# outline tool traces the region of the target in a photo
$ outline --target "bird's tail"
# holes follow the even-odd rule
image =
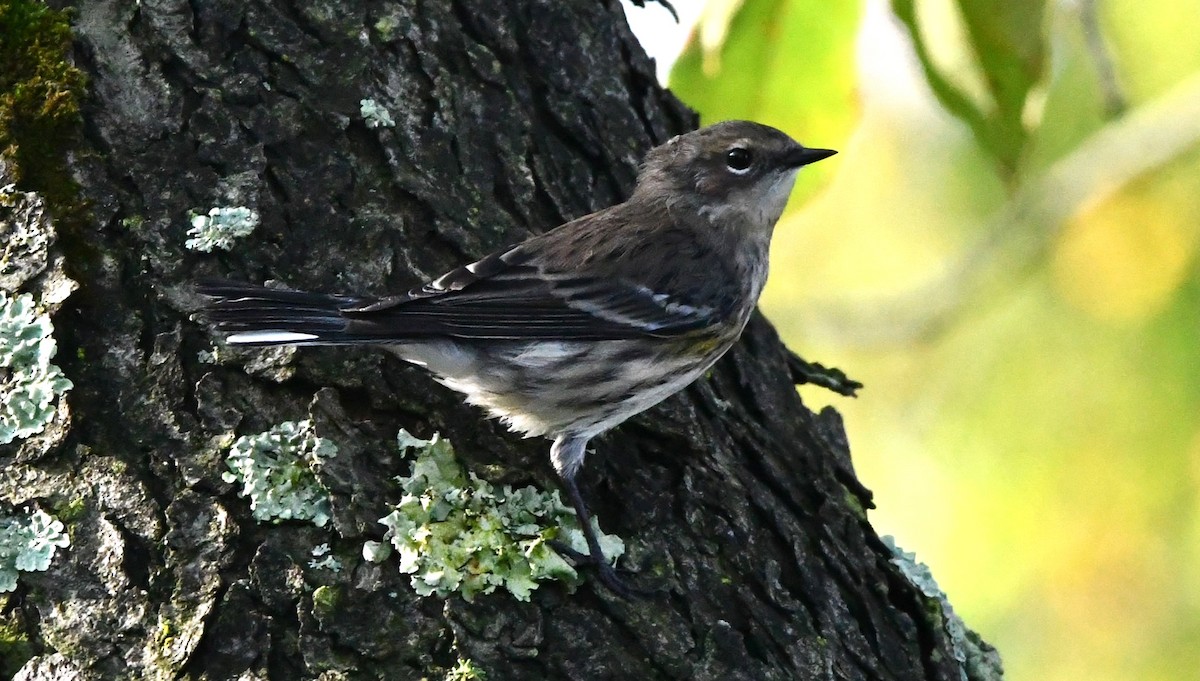
[[[221,331],[231,332],[227,343],[247,346],[354,344],[380,342],[379,335],[361,332],[343,312],[371,303],[371,298],[306,292],[218,280],[205,280],[197,284],[197,291],[214,299],[200,313],[201,317],[213,323]]]

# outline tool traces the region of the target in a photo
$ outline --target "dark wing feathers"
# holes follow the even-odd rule
[[[651,336],[672,336],[702,328],[716,321],[707,310],[672,304],[650,291],[622,282],[563,275],[546,275],[530,265],[513,265],[485,277],[482,270],[468,273],[464,267],[451,273],[445,289],[427,285],[411,293],[342,311],[352,326],[372,322],[399,335],[446,335],[463,338],[556,339],[569,340],[633,338]]]
[[[491,254],[473,263],[456,268],[431,281],[404,294],[376,299],[353,310],[357,312],[371,312],[394,307],[416,300],[438,297],[443,297],[448,293],[461,291],[471,285],[486,279],[493,279],[499,274],[512,268],[514,263],[524,262],[528,257],[519,246]],[[502,285],[494,290],[493,295],[502,295]]]
[[[718,310],[686,305],[629,283],[567,273],[543,273],[518,246],[457,269],[405,294],[377,299],[290,291],[224,282],[201,282],[199,292],[216,298],[205,314],[223,330],[242,332],[290,332],[314,335],[313,343],[388,343],[420,338],[592,340],[674,336],[704,328],[718,322]],[[260,344],[273,342],[243,341]]]

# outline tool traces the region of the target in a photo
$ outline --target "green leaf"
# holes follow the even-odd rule
[[[1022,117],[1029,91],[1042,79],[1046,61],[1046,48],[1043,28],[1045,0],[958,0],[971,44],[992,96],[994,107],[989,116],[989,129],[1002,162],[1009,168],[1015,168],[1026,138]]]
[[[1023,121],[1023,115],[1030,91],[1042,79],[1046,64],[1046,41],[1043,29],[1044,0],[957,0],[972,51],[981,70],[991,101],[981,107],[947,78],[933,61],[917,17],[915,0],[892,0],[893,12],[906,28],[929,85],[942,106],[969,126],[979,145],[996,159],[1003,174],[1010,179],[1015,174],[1026,145],[1028,134]]]
[[[812,146],[838,148],[849,135],[858,121],[860,108],[856,92],[854,42],[862,10],[861,2],[825,2],[817,0],[747,0],[738,7],[736,0],[713,0],[699,29],[673,69],[670,80],[671,90],[688,104],[702,112],[706,123],[731,119],[748,119],[771,125]],[[800,175],[797,192],[810,195],[832,166],[818,165]],[[724,38],[705,48],[701,35],[719,34],[727,27]]]

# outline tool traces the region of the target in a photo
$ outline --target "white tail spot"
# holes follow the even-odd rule
[[[267,343],[284,344],[301,342],[319,339],[317,335],[295,332],[273,331],[257,331],[231,335],[225,341],[230,344],[256,344]]]

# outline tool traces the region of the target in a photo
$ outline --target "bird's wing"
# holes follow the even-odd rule
[[[687,303],[675,296],[620,280],[605,279],[587,273],[547,271],[524,246],[516,246],[454,270],[405,294],[340,308],[352,333],[381,337],[409,338],[423,336],[445,336],[468,339],[528,339],[591,340],[678,336],[718,324],[725,310]]]

